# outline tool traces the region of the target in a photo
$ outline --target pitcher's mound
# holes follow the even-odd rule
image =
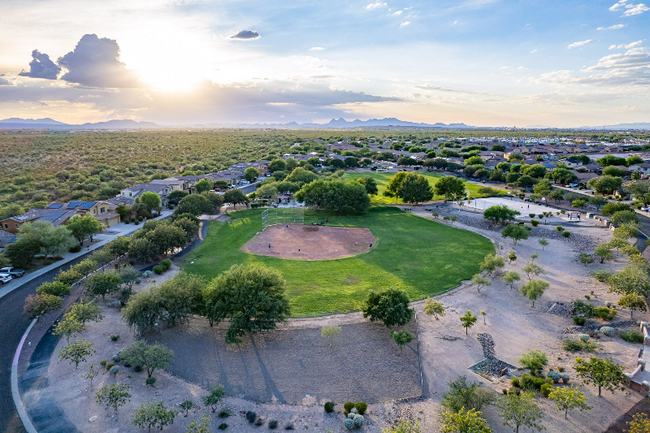
[[[244,245],[241,250],[249,253],[288,259],[321,260],[347,257],[362,253],[370,249],[370,245],[375,244],[376,240],[368,228],[335,227],[294,224],[287,226],[283,224],[268,227],[265,231],[259,233]]]

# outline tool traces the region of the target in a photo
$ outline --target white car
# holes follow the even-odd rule
[[[0,274],[0,283],[5,284],[11,281],[12,279],[12,277],[8,274]]]

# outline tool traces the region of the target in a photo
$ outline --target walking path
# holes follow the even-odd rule
[[[76,253],[69,253],[63,256],[63,259],[55,262],[47,266],[26,274],[22,277],[15,279],[0,287],[0,299],[30,281],[77,258],[102,247],[116,238],[120,236],[126,236],[130,235],[143,226],[140,225],[120,223],[106,230],[101,234],[94,238],[98,241]],[[169,217],[173,212],[170,211],[162,211],[160,216],[154,219],[158,220]]]

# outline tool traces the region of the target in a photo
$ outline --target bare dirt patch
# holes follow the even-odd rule
[[[363,253],[369,250],[375,244],[376,239],[368,228],[345,227],[335,227],[295,224],[270,226],[267,230],[260,232],[243,246],[240,250],[249,253],[286,259],[303,260],[323,260],[347,257]]]

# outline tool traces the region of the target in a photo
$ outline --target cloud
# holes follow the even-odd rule
[[[378,0],[373,3],[368,4],[366,7],[367,10],[373,10],[385,7],[387,7],[387,3],[386,2],[382,2],[379,0]]]
[[[530,51],[530,54],[534,54],[534,53],[538,52],[538,49],[534,49]]]
[[[52,61],[47,54],[41,53],[37,50],[32,50],[32,56],[33,60],[29,63],[30,69],[28,72],[23,70],[18,75],[34,78],[39,78],[55,80],[62,69]]]
[[[591,42],[591,38],[587,40],[574,42],[574,43],[568,45],[567,48],[570,49],[580,47],[585,45]]]
[[[241,30],[229,38],[234,39],[240,39],[245,40],[256,39],[260,37],[260,35],[257,31],[245,30]]]
[[[119,61],[120,49],[116,41],[108,38],[100,38],[94,34],[86,34],[78,42],[74,50],[59,58],[57,63],[68,71],[60,78],[65,81],[91,87],[119,88],[138,87],[140,83],[134,73],[126,68],[124,63]]]
[[[400,26],[400,27],[404,27],[409,25],[411,24],[410,21],[405,21],[401,23]]]
[[[612,30],[619,29],[627,27],[627,24],[617,24],[607,27],[598,27],[597,30]]]
[[[321,51],[325,50],[325,48],[318,46],[316,46],[311,48],[310,47],[309,51]]]
[[[650,10],[650,8],[643,3],[633,4],[628,2],[628,0],[620,0],[609,8],[610,11],[616,11],[623,10],[623,16],[627,17],[641,14],[646,11]]]
[[[0,74],[0,85],[13,85],[13,84],[9,79],[5,78],[7,76],[4,74]]]
[[[637,47],[640,47],[643,43],[644,42],[641,40],[627,44],[614,45],[610,45],[609,50],[616,49],[629,49]]]
[[[399,10],[395,12],[394,11],[393,15],[398,16],[400,16],[403,12],[403,10]]]

